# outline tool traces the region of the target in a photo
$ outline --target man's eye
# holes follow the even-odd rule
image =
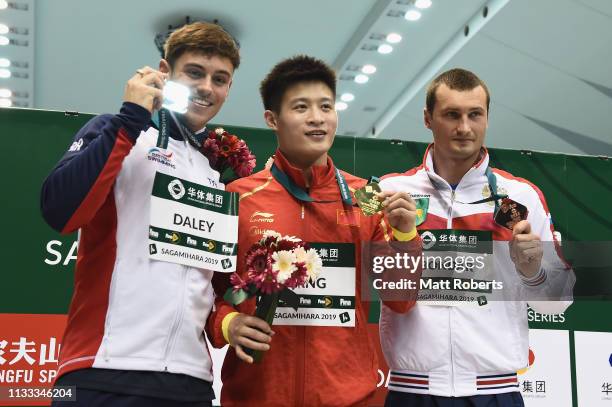
[[[471,112],[470,115],[471,118],[476,118],[482,116],[482,113],[480,112]]]
[[[195,78],[201,78],[203,75],[204,74],[200,71],[196,70],[191,70],[187,71],[187,73],[190,77]]]
[[[322,106],[321,104],[321,109],[325,111],[328,111],[332,109],[332,105],[330,104],[323,104]]]
[[[446,115],[447,117],[452,118],[454,119],[459,117],[458,113],[456,112],[447,112]]]
[[[216,77],[215,76],[214,81],[217,85],[223,85],[227,84],[228,80],[224,77]]]

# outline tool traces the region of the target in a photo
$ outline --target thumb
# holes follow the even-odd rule
[[[512,230],[513,234],[513,238],[520,234],[527,234],[531,233],[531,227],[530,223],[526,220],[523,220],[515,224]]]

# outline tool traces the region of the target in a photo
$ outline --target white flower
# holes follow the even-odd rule
[[[300,246],[293,250],[294,255],[295,254],[297,263],[298,262],[302,262],[306,263],[307,260],[306,255],[307,257],[306,250],[302,247]]]
[[[316,250],[312,248],[305,252],[304,257],[304,261],[306,265],[308,278],[314,281],[319,276],[322,271],[322,261],[318,254],[317,254]]]
[[[270,156],[272,157],[269,157],[265,164],[265,169],[269,169],[271,168],[273,163],[274,163],[274,156]]]
[[[295,236],[291,236],[287,235],[283,237],[283,240],[290,241],[288,242],[299,243],[303,241],[299,238]]]
[[[296,262],[296,255],[291,251],[284,250],[273,253],[272,256],[273,261],[272,267],[273,271],[278,272],[277,276],[277,280],[280,284],[284,284],[287,279],[291,276],[293,272],[297,269],[294,263]]]
[[[223,133],[226,131],[222,128],[220,127],[215,129],[215,133],[220,136],[224,134]]]
[[[282,237],[281,234],[273,230],[269,229],[264,232],[262,239],[263,240],[267,239],[269,237],[273,237],[277,240],[281,238]]]

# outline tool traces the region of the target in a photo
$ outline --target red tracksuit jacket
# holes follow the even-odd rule
[[[375,349],[368,335],[367,322],[368,303],[361,302],[361,276],[360,267],[361,241],[390,240],[392,235],[391,228],[381,216],[366,217],[355,207],[343,206],[332,160],[328,159],[327,165],[313,167],[312,181],[307,193],[317,201],[335,201],[330,203],[301,202],[294,198],[272,176],[268,169],[231,183],[226,190],[240,193],[239,225],[238,273],[245,274],[245,254],[267,229],[271,229],[284,235],[294,235],[307,242],[351,242],[355,244],[356,261],[355,314],[355,327],[273,326],[275,332],[271,344],[271,349],[265,353],[261,363],[251,365],[238,360],[232,347],[228,350],[222,370],[223,385],[221,399],[222,406],[347,406],[365,403],[376,389],[378,362]],[[213,279],[216,295],[215,308],[209,319],[208,328],[209,337],[214,346],[221,347],[226,344],[222,332],[222,320],[230,312],[236,311],[253,314],[255,310],[255,299],[247,300],[235,308],[221,298],[228,287],[228,274],[219,274]],[[305,189],[302,172],[288,163],[278,150],[275,156],[275,164],[299,186]],[[342,172],[351,191],[362,187],[367,181]],[[409,302],[391,302],[387,304],[398,312],[405,312],[414,304]]]

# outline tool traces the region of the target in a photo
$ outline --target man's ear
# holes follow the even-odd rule
[[[161,59],[159,65],[159,71],[163,73],[170,73],[171,69],[171,67],[167,60],[163,59]]]
[[[426,128],[431,130],[431,124],[432,118],[427,108],[424,108],[423,111],[424,124]]]
[[[264,118],[266,123],[269,128],[275,131],[276,131],[278,126],[276,114],[273,111],[269,110],[265,110],[264,114]]]

